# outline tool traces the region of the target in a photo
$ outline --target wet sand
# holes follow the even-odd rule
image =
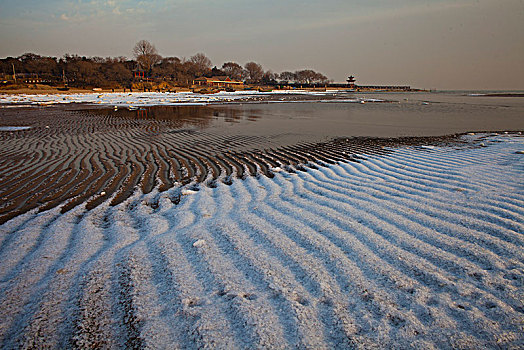
[[[0,109],[0,127],[8,128],[0,133],[2,148],[0,155],[0,224],[34,208],[44,211],[59,205],[64,213],[83,202],[89,210],[110,198],[112,206],[123,202],[139,188],[145,194],[157,187],[160,191],[196,182],[215,187],[218,180],[230,184],[232,179],[261,174],[272,177],[272,168],[344,161],[358,161],[359,156],[388,152],[386,146],[401,144],[432,144],[452,141],[456,134],[473,131],[524,130],[522,103],[504,100],[494,103],[492,99],[434,96],[428,104],[426,95],[377,94],[384,102],[360,104],[356,103],[297,101],[296,95],[282,96],[269,102],[267,97],[242,103],[201,106],[149,107],[131,110],[121,108],[117,110],[83,105]]]

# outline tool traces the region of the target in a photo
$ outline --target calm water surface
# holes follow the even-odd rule
[[[497,96],[472,96],[462,92],[451,93],[376,93],[338,94],[331,96],[325,96],[318,100],[298,100],[294,99],[282,100],[282,96],[275,95],[268,100],[203,106],[149,107],[131,111],[126,109],[115,111],[101,110],[96,113],[105,113],[127,118],[159,120],[170,122],[176,127],[219,134],[232,135],[263,136],[288,143],[321,141],[337,137],[365,136],[376,137],[420,136],[434,136],[475,131],[524,131],[524,94],[511,97]],[[365,103],[359,103],[358,99],[364,99]],[[383,102],[368,102],[375,99]],[[353,100],[358,102],[347,102]]]

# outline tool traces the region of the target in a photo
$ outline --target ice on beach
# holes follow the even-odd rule
[[[205,246],[206,245],[206,241],[202,239],[200,239],[198,240],[193,243],[193,247],[197,248],[201,248]]]
[[[272,178],[258,176],[210,187],[204,186],[176,202],[167,199],[181,188],[144,195],[138,191],[123,203],[111,207],[109,200],[91,211],[80,205],[63,214],[59,208],[22,214],[0,226],[0,337],[4,348],[91,347],[124,348],[405,348],[522,348],[524,337],[522,330],[524,267],[524,158],[514,153],[524,150],[524,138],[510,135],[486,136],[487,147],[435,147],[432,152],[409,146],[392,149],[388,154],[369,154],[361,163],[347,162],[307,169],[289,177],[284,169]],[[148,205],[156,196],[158,206],[154,211]]]
[[[183,189],[181,192],[182,195],[189,195],[193,194],[198,193],[198,191],[193,189]]]
[[[19,131],[28,130],[32,128],[28,126],[1,126],[0,129],[0,131]]]
[[[176,93],[164,92],[144,92],[122,93],[103,93],[55,94],[46,94],[40,95],[22,94],[18,95],[0,94],[0,104],[8,104],[42,106],[77,103],[106,105],[114,108],[131,106],[140,107],[160,105],[170,106],[189,105],[201,105],[221,103],[233,103],[241,100],[252,99],[256,102],[257,97],[263,98],[269,95],[280,96],[278,95],[300,94],[304,95],[332,97],[335,93],[332,91],[320,91],[278,90],[270,92],[244,91],[229,92],[223,91],[212,94],[203,94],[188,92],[180,92]],[[349,103],[383,102],[379,99],[360,97],[359,98],[339,99],[326,98],[300,102],[328,103],[327,102]],[[295,101],[270,100],[269,102],[293,102]]]

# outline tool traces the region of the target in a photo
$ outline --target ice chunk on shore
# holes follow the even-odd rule
[[[211,103],[217,103],[241,101],[248,99],[255,101],[265,98],[269,95],[274,96],[273,100],[270,98],[268,102],[283,102],[290,103],[298,101],[279,101],[279,96],[294,94],[317,96],[329,96],[329,98],[319,100],[315,99],[310,101],[306,100],[299,102],[324,103],[328,102],[345,103],[352,103],[383,102],[383,100],[362,97],[349,99],[333,98],[338,92],[332,91],[277,90],[270,92],[246,91],[227,92],[223,91],[212,94],[202,94],[190,92],[157,92],[111,93],[82,93],[63,95],[65,94],[50,94],[40,95],[22,94],[18,95],[0,94],[0,104],[7,104],[43,106],[58,104],[83,103],[90,104],[100,104],[110,106],[114,108],[123,107],[127,107],[131,105],[142,106],[147,106],[164,105],[168,106],[189,105],[205,105]]]
[[[28,126],[27,126],[2,126],[4,127],[0,127],[0,131],[19,131],[28,130],[32,128]]]
[[[206,241],[202,239],[200,239],[198,240],[193,243],[193,247],[197,248],[201,248],[205,246],[206,246]]]

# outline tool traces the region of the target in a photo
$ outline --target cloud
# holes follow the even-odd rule
[[[66,22],[74,22],[97,21],[101,23],[111,23],[116,20],[121,21],[131,20],[138,15],[155,9],[153,5],[129,0],[102,0],[80,1],[73,1],[71,0],[63,2],[59,12],[54,14],[57,17]]]
[[[446,1],[439,1],[435,3],[425,3],[415,4],[385,8],[372,9],[358,13],[353,14],[339,13],[334,13],[329,17],[322,17],[319,19],[312,19],[308,21],[302,21],[300,25],[294,28],[299,30],[310,29],[317,29],[349,25],[357,25],[382,21],[397,18],[397,19],[416,16],[449,11],[473,6],[477,3],[473,1],[454,2]]]
[[[60,16],[60,19],[66,22],[76,22],[74,23],[82,22],[88,19],[87,16],[80,15],[79,13],[75,13],[71,14],[62,13]]]

